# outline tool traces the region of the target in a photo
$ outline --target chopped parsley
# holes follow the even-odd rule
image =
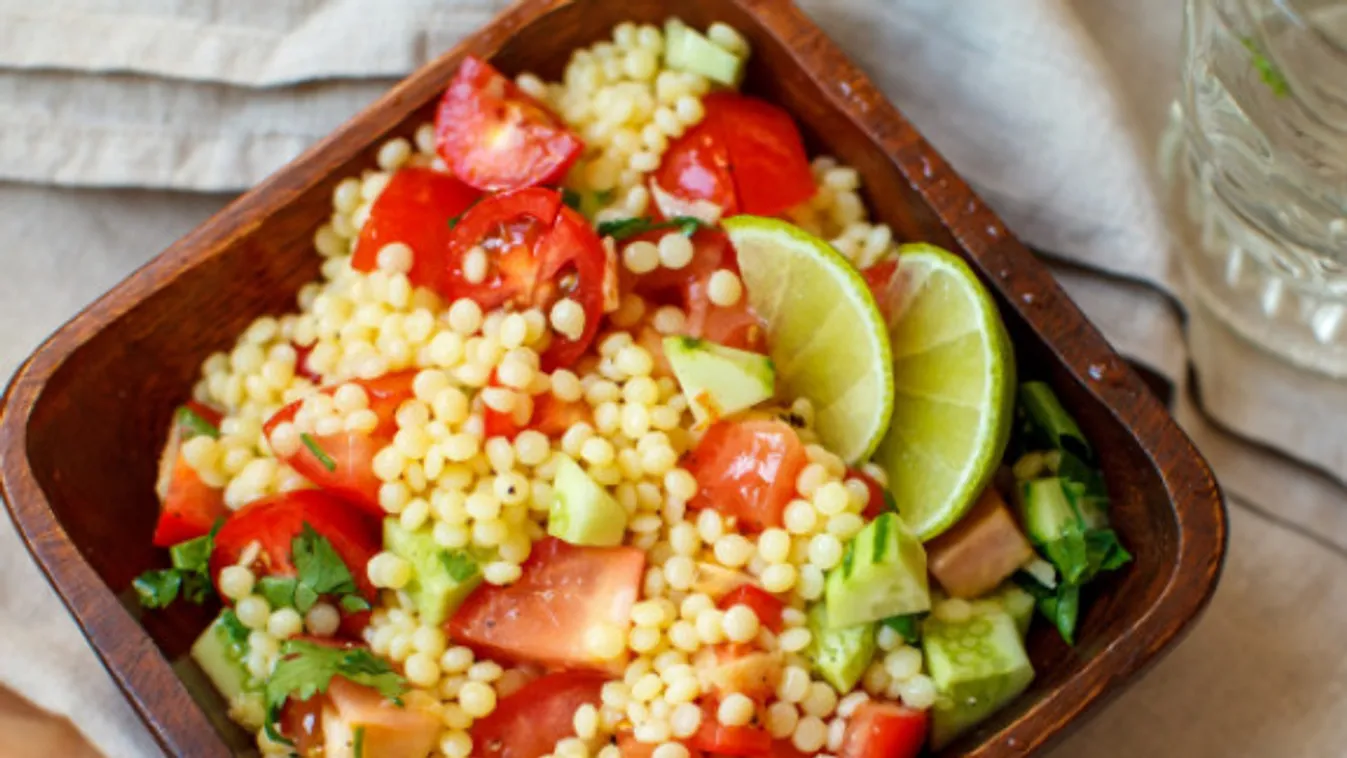
[[[370,603],[361,596],[357,594],[349,594],[341,597],[339,603],[342,609],[350,613],[356,613],[369,610],[371,609]]]
[[[439,555],[449,576],[456,582],[462,583],[476,576],[478,569],[477,563],[462,552],[446,552]]]
[[[300,436],[303,443],[315,457],[324,468],[330,472],[336,470],[336,462],[318,444],[308,433],[302,433]]]
[[[282,706],[291,697],[304,700],[326,692],[333,676],[340,676],[354,683],[372,688],[382,696],[400,706],[401,696],[406,690],[406,682],[387,662],[366,649],[330,647],[302,640],[291,639],[283,643],[280,659],[265,684],[266,732],[272,739],[288,743],[275,728]]]
[[[916,645],[921,642],[921,622],[927,614],[923,613],[910,614],[890,617],[882,620],[880,623],[896,632],[907,644]]]
[[[563,204],[575,211],[579,211],[582,203],[582,196],[574,190],[569,188],[561,188],[560,192]]]
[[[370,609],[369,603],[359,595],[359,590],[348,567],[327,539],[305,522],[300,533],[292,541],[292,559],[296,569],[296,577],[267,576],[257,583],[258,591],[272,607],[291,606],[303,614],[311,609],[324,594],[338,596],[341,607],[351,613]]]
[[[220,435],[219,429],[189,406],[185,405],[178,408],[176,414],[176,423],[188,433],[186,437],[207,436],[218,439]]]
[[[689,237],[701,228],[709,226],[706,222],[692,216],[679,216],[664,222],[656,221],[650,217],[636,217],[599,223],[596,230],[600,236],[610,236],[617,242],[637,235],[656,230],[676,228]]]
[[[214,546],[214,538],[223,523],[223,519],[217,521],[209,534],[179,543],[169,549],[171,568],[146,571],[132,581],[132,586],[142,607],[156,609],[166,607],[180,596],[192,603],[203,604],[212,591],[209,569],[209,558]]]

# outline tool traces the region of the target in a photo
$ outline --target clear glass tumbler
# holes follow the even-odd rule
[[[1347,172],[1347,0],[1186,0],[1183,84],[1161,152],[1192,306],[1205,309],[1239,335],[1300,366],[1347,378]]]

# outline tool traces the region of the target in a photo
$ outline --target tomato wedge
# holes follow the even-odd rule
[[[368,578],[366,569],[369,561],[383,547],[379,523],[343,500],[318,490],[299,490],[256,500],[234,513],[216,535],[210,562],[211,577],[219,590],[219,573],[227,566],[236,564],[250,544],[257,542],[261,549],[253,567],[255,574],[288,577],[296,574],[292,553],[292,542],[306,524],[330,543],[349,571],[362,596],[371,603],[377,601],[377,591]],[[349,633],[363,626],[369,615],[367,611],[356,614],[346,614],[342,628]]]
[[[652,180],[663,190],[681,200],[690,201],[704,200],[721,207],[723,217],[738,214],[739,208],[727,145],[722,135],[722,125],[706,118],[670,144]]]
[[[472,186],[485,191],[500,191],[558,182],[584,149],[582,141],[572,133],[543,105],[523,92],[511,81],[486,62],[470,54],[463,61],[441,100],[435,120],[437,150],[457,177]]]
[[[156,489],[161,503],[160,512],[153,537],[153,545],[160,547],[166,547],[207,534],[218,519],[225,517],[228,513],[221,489],[207,485],[181,455],[181,443],[192,435],[194,431],[175,418],[160,460],[160,471]],[[223,416],[214,409],[194,401],[190,401],[183,407],[206,423],[217,428]]]
[[[325,462],[307,445],[301,445],[293,454],[283,457],[284,461],[312,483],[325,490],[346,499],[374,517],[386,516],[378,501],[378,492],[382,483],[372,471],[372,462],[375,455],[390,443],[397,430],[395,414],[402,402],[413,397],[412,383],[416,370],[391,373],[372,380],[354,380],[350,382],[365,388],[370,408],[379,418],[379,424],[371,433],[345,432],[329,435],[310,435],[311,442],[331,460]],[[264,432],[269,438],[280,423],[293,421],[303,401],[296,401],[276,412],[264,425]],[[336,385],[320,390],[325,393],[335,392]]]
[[[611,625],[624,634],[629,625],[630,610],[638,596],[645,565],[645,552],[633,547],[576,547],[550,536],[535,543],[518,580],[509,586],[481,585],[470,594],[448,622],[449,637],[457,643],[467,645],[479,653],[497,660],[530,662],[559,667],[610,670],[621,662],[601,661],[588,649],[587,632],[596,625]]]
[[[713,508],[728,516],[737,518],[740,526],[752,530],[781,526],[784,510],[794,496],[796,479],[807,462],[803,445],[794,429],[784,422],[776,419],[749,418],[720,420],[711,425],[684,464],[697,480],[700,488],[688,505],[692,508]]]
[[[481,194],[452,176],[428,168],[406,167],[395,172],[371,208],[369,218],[361,229],[351,260],[351,267],[360,271],[373,271],[378,267],[377,254],[387,244],[398,241],[406,244],[413,250],[412,267],[407,275],[414,286],[434,287],[441,270],[448,264],[451,233],[450,220],[462,214]]]
[[[707,698],[703,704],[703,717],[698,731],[694,736],[692,742],[700,749],[708,753],[749,758],[768,755],[772,747],[772,738],[764,728],[749,726],[727,726],[719,723],[717,716],[718,704],[714,698]]]
[[[857,708],[847,725],[839,758],[914,758],[920,754],[925,742],[928,724],[928,714],[893,703],[873,701],[867,701]]]
[[[740,211],[748,214],[770,216],[779,214],[810,199],[817,190],[800,133],[793,119],[783,108],[761,99],[728,92],[710,94],[704,100],[706,119],[719,126],[730,160]]]
[[[606,259],[602,242],[585,218],[563,204],[559,192],[541,188],[528,188],[492,196],[469,209],[452,232],[453,261],[444,270],[439,289],[448,299],[471,298],[485,310],[506,306],[520,309],[537,307],[547,313],[558,300],[569,297],[580,305],[586,317],[583,332],[574,339],[558,334],[542,356],[541,365],[544,372],[573,364],[584,352],[597,333],[604,306],[603,287]],[[465,272],[467,256],[478,248],[487,255],[488,267],[484,278],[474,282]]]
[[[717,606],[723,610],[738,604],[746,605],[754,612],[762,625],[774,633],[780,633],[783,627],[782,617],[785,605],[780,599],[763,589],[751,584],[744,584],[723,596]]]
[[[575,735],[574,714],[581,705],[590,704],[597,706],[601,703],[601,689],[606,680],[604,676],[593,672],[567,671],[547,675],[532,681],[516,692],[500,700],[492,712],[472,725],[469,733],[472,738],[473,754],[476,758],[534,758],[551,753],[559,740]]]

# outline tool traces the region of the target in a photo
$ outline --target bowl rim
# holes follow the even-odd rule
[[[1026,755],[1036,751],[1150,665],[1188,630],[1209,602],[1221,572],[1228,540],[1224,499],[1208,465],[1170,415],[1055,282],[1045,266],[1032,255],[871,82],[812,21],[787,0],[717,0],[757,19],[763,30],[788,49],[831,106],[848,116],[886,155],[959,245],[960,251],[1088,394],[1128,431],[1159,474],[1178,529],[1177,559],[1157,597],[1112,641],[1014,721],[984,737],[968,756]],[[28,424],[49,379],[79,347],[142,301],[170,285],[184,270],[224,251],[237,232],[284,208],[338,165],[371,144],[389,118],[404,119],[438,89],[466,54],[493,57],[516,31],[559,8],[587,0],[520,0],[501,12],[489,24],[417,70],[305,152],[149,261],[53,333],[19,366],[0,400],[0,490],[21,539],[113,678],[162,749],[171,755],[229,755],[228,751],[153,641],[79,552],[55,516],[27,457]],[[166,714],[159,706],[166,698],[194,703]]]

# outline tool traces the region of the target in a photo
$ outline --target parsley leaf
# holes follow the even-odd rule
[[[300,433],[301,440],[322,466],[329,472],[336,470],[336,462],[318,444],[308,433]]]
[[[233,609],[227,608],[221,613],[220,620],[221,628],[225,630],[232,642],[241,644],[246,643],[249,637],[251,630],[240,621]]]
[[[440,554],[441,559],[448,574],[456,582],[464,582],[474,577],[478,571],[477,563],[462,552],[446,552]]]
[[[339,602],[342,608],[349,613],[355,613],[370,610],[370,603],[361,596],[357,594],[349,594],[342,597]]]
[[[188,432],[187,438],[203,435],[218,439],[220,435],[218,428],[199,414],[189,406],[185,405],[178,408],[176,414],[176,423],[183,429]]]
[[[292,638],[283,644],[280,659],[265,684],[266,732],[272,739],[287,742],[275,728],[282,706],[291,697],[304,700],[327,691],[333,676],[341,676],[355,683],[373,688],[383,697],[401,706],[400,696],[407,690],[405,680],[393,670],[389,663],[363,648],[334,648]]]
[[[569,188],[561,188],[560,192],[563,204],[575,211],[579,211],[582,203],[582,198],[580,194],[574,190]]]
[[[358,591],[350,570],[328,540],[317,532],[307,522],[292,542],[292,554],[300,584],[307,585],[315,594],[350,594]]]
[[[365,728],[363,725],[356,728],[353,733],[352,754],[354,758],[364,758],[364,748]]]
[[[663,222],[657,222],[649,217],[635,217],[600,223],[597,227],[597,232],[601,237],[610,236],[619,241],[650,231],[675,228],[688,237],[701,228],[710,226],[698,218],[687,216],[679,216]]]
[[[880,623],[898,633],[905,642],[912,645],[918,645],[921,640],[921,621],[928,614],[924,613],[914,613],[905,615],[895,616],[883,619]]]
[[[223,518],[216,522],[209,534],[179,543],[169,549],[171,568],[146,571],[134,580],[132,585],[142,606],[151,609],[164,608],[180,596],[196,605],[204,603],[212,591],[209,569],[209,559],[214,547],[214,537],[223,524]]]
[[[256,592],[264,597],[272,608],[278,608],[286,606],[293,606],[298,580],[293,577],[266,576],[259,579],[256,585]]]

